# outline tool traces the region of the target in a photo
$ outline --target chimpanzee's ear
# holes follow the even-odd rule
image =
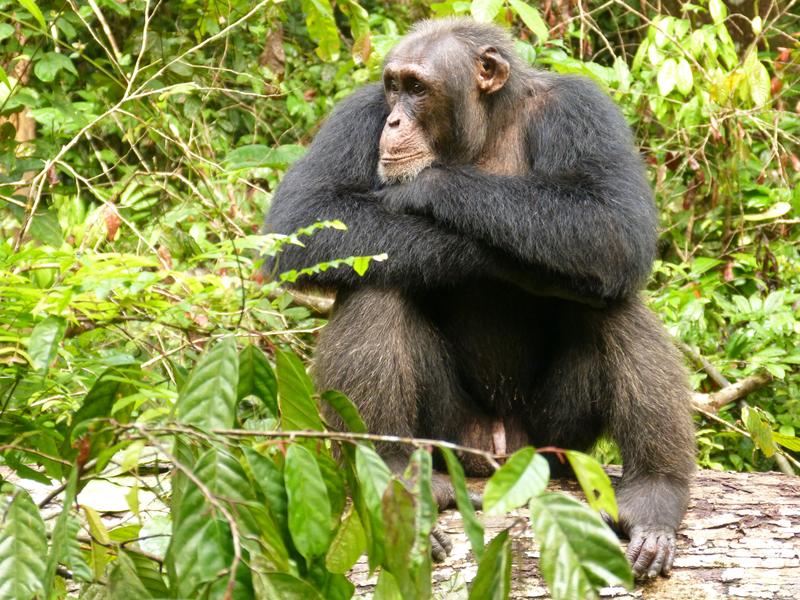
[[[508,61],[492,46],[485,46],[480,49],[478,57],[478,71],[477,75],[478,87],[482,92],[489,94],[493,93],[502,88],[508,78],[510,69]]]

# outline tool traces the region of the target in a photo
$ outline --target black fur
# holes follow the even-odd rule
[[[493,27],[457,20],[423,25],[410,34],[408,45],[453,38],[462,45],[446,48],[464,55],[447,80],[455,95],[469,83],[471,59],[486,43],[496,47],[511,64],[511,74],[504,88],[470,107],[465,91],[456,97],[450,127],[466,148],[498,148],[497,153],[519,151],[524,163],[519,174],[494,174],[481,167],[475,155],[468,164],[444,158],[409,182],[383,186],[377,176],[378,142],[389,110],[380,85],[368,85],[342,102],[321,129],[305,157],[291,169],[277,191],[267,219],[267,230],[287,234],[322,219],[341,219],[349,230],[317,232],[304,248],[291,246],[267,267],[276,273],[338,258],[387,252],[389,260],[372,264],[363,279],[348,269],[331,269],[297,282],[337,291],[335,311],[319,342],[316,365],[317,383],[346,392],[360,408],[372,432],[433,437],[491,448],[491,422],[503,420],[511,449],[528,443],[586,450],[606,431],[620,444],[626,470],[618,490],[622,529],[633,538],[630,555],[638,575],[652,575],[670,568],[676,529],[685,511],[694,459],[694,441],[685,376],[680,360],[657,320],[642,304],[637,292],[650,271],[657,234],[654,202],[627,125],[612,101],[587,79],[533,71],[520,64],[503,34]],[[492,140],[491,135],[511,123],[521,139]],[[381,451],[400,464],[396,446]],[[480,473],[486,465],[466,463],[467,470]],[[473,130],[463,123],[481,121]]]

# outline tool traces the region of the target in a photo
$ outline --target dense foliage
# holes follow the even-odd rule
[[[431,594],[429,532],[436,513],[430,494],[431,444],[419,442],[404,482],[388,472],[346,397],[314,391],[304,368],[323,320],[308,302],[299,303],[260,273],[258,257],[340,222],[319,223],[288,239],[259,235],[260,222],[276,184],[338,99],[379,74],[382,56],[416,18],[468,13],[510,26],[522,56],[539,67],[591,76],[614,96],[635,129],[655,187],[664,226],[658,264],[646,294],[675,337],[685,345],[698,392],[766,371],[773,380],[743,401],[698,414],[699,463],[705,468],[747,470],[798,469],[800,414],[800,243],[800,54],[795,3],[783,0],[744,3],[735,13],[721,0],[652,5],[628,0],[555,0],[539,6],[517,0],[367,2],[318,0],[201,2],[0,0],[0,482],[0,597],[27,598],[82,594],[88,597],[351,597],[347,571],[364,552],[379,574],[376,597],[424,597]],[[542,552],[540,566],[556,598],[581,598],[602,585],[631,583],[615,539],[590,508],[544,489],[549,475],[540,454],[526,448],[500,468],[487,486],[486,511],[500,513],[528,504]],[[484,545],[483,532],[462,486],[456,452],[443,451],[460,493],[459,505],[479,568],[470,597],[505,597],[509,586],[510,538],[507,531]],[[105,480],[121,486],[130,518],[112,523],[92,507],[91,486]],[[614,513],[613,494],[593,462],[571,454],[595,508]],[[356,435],[325,434],[317,403],[330,402]],[[369,268],[370,257],[335,257],[316,268]],[[596,455],[614,461],[616,449],[601,443]],[[589,536],[597,543],[591,554],[579,543]]]

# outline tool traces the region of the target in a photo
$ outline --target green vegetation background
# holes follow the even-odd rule
[[[262,277],[258,256],[308,235],[282,239],[260,235],[260,224],[276,185],[337,101],[364,82],[378,78],[383,55],[415,19],[467,13],[509,26],[523,58],[542,68],[590,76],[615,97],[635,131],[657,195],[662,229],[659,259],[645,294],[674,337],[684,343],[697,392],[715,392],[722,380],[703,361],[732,383],[763,372],[773,380],[740,402],[697,416],[700,467],[738,470],[798,470],[800,415],[800,157],[800,16],[792,0],[758,1],[731,12],[722,0],[652,4],[629,0],[527,3],[517,0],[460,2],[320,0],[249,2],[0,0],[0,476],[64,486],[68,502],[88,479],[106,476],[111,467],[133,472],[159,449],[187,465],[186,473],[225,466],[252,483],[244,504],[271,493],[252,484],[277,467],[279,488],[291,484],[273,444],[254,450],[188,434],[165,438],[176,418],[200,427],[258,430],[319,428],[313,396],[303,369],[323,319]],[[257,584],[222,562],[210,566],[196,557],[166,557],[166,580],[142,553],[125,554],[118,543],[138,539],[141,528],[114,534],[91,515],[65,510],[43,548],[38,512],[25,493],[6,486],[5,522],[28,522],[28,529],[0,532],[0,541],[28,539],[27,552],[42,564],[26,571],[22,554],[7,565],[14,598],[75,589],[76,582],[117,581],[140,586],[154,598],[179,576],[184,593],[261,589],[296,585],[276,578]],[[315,465],[333,514],[325,534],[281,530],[281,516],[255,517],[239,526],[256,528],[258,518],[275,520],[276,539],[259,543],[280,546],[271,569],[346,598],[342,564],[319,566],[320,545],[358,534],[349,516],[342,521],[345,489],[359,489],[367,466],[353,472],[357,481],[332,482],[333,463],[296,447],[295,465]],[[219,389],[191,394],[186,375],[202,368]],[[333,257],[331,268],[368,268],[368,258]],[[232,520],[203,537],[230,546]],[[363,524],[373,564],[384,564],[368,526]],[[604,461],[616,460],[616,448],[605,442],[595,452]],[[501,542],[486,554],[503,573]],[[192,481],[174,479],[172,504]],[[90,527],[92,539],[79,544],[79,524]],[[407,499],[397,488],[394,507],[402,513]],[[216,340],[234,335],[237,347]],[[393,585],[413,585],[398,575]]]

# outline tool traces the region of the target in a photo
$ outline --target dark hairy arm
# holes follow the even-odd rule
[[[581,78],[546,75],[554,80],[552,87],[530,112],[527,136],[527,150],[531,173],[524,176],[491,175],[471,166],[436,166],[425,170],[412,182],[387,188],[384,192],[386,204],[401,212],[428,215],[446,227],[483,242],[518,261],[541,276],[543,281],[586,298],[613,299],[635,294],[650,272],[656,243],[656,212],[642,164],[633,146],[628,125],[613,102],[592,83]]]
[[[320,130],[305,156],[292,167],[276,191],[266,222],[266,232],[290,234],[317,221],[339,219],[348,227],[347,231],[323,230],[304,240],[305,247],[289,245],[276,257],[268,259],[266,267],[270,272],[280,272],[307,267],[333,259],[387,253],[389,257],[385,262],[372,263],[363,278],[348,268],[330,269],[323,273],[301,277],[297,284],[333,288],[366,283],[404,288],[446,285],[489,272],[494,262],[493,251],[467,236],[449,232],[426,216],[401,214],[387,210],[376,192],[380,185],[377,176],[378,145],[381,132],[388,112],[381,86],[370,85],[356,92],[339,105]]]

